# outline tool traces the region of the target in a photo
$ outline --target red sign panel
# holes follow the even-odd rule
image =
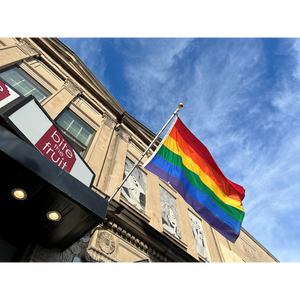
[[[38,141],[35,145],[38,150],[46,157],[67,172],[70,173],[76,160],[75,152],[69,144],[55,127],[53,124],[46,132]]]
[[[36,147],[39,152],[62,169],[89,187],[90,188],[95,177],[93,172],[83,159],[77,153],[64,137],[60,131],[55,125],[50,117],[38,102],[32,95],[26,98],[20,95],[7,85],[6,86],[10,95],[5,98],[5,94],[3,94],[0,103],[0,114],[21,137],[23,139]],[[0,93],[5,93],[4,90],[5,85],[1,84]]]
[[[10,97],[10,93],[6,85],[0,80],[0,101],[1,101],[8,97],[9,95]]]

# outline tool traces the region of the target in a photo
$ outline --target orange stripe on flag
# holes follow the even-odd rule
[[[169,135],[173,139],[178,143],[178,145],[185,155],[191,158],[194,162],[194,163],[198,165],[204,173],[212,179],[223,193],[230,198],[238,201],[242,204],[242,198],[232,186],[232,185],[228,183],[227,179],[225,178],[218,172],[211,167],[181,136],[176,127],[173,127]]]

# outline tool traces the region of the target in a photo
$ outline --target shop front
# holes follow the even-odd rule
[[[24,261],[27,253],[37,244],[49,249],[55,247],[63,251],[76,242],[98,224],[105,219],[108,203],[105,199],[90,189],[95,175],[77,152],[67,141],[62,132],[56,126],[43,108],[33,96],[23,97],[10,88],[9,93],[1,94],[5,89],[6,85],[1,82],[0,119],[0,151],[1,173],[1,207],[0,230],[0,262]]]

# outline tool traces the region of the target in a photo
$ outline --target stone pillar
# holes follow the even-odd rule
[[[159,178],[150,172],[148,172],[147,179],[147,191],[149,191],[147,194],[147,215],[151,217],[150,224],[153,227],[160,232],[164,231],[163,230],[162,220],[161,207],[160,197],[159,186]]]
[[[125,129],[123,125],[120,125],[117,130],[114,134],[105,163],[101,177],[99,183],[99,188],[107,194],[110,195],[113,193],[122,181],[127,151],[128,144],[129,140],[131,134]],[[118,200],[120,196],[120,190],[113,198]]]
[[[103,113],[103,118],[101,121],[100,128],[96,134],[94,138],[93,142],[85,158],[85,160],[91,168],[95,174],[94,185],[99,188],[99,176],[101,176],[102,171],[104,162],[107,155],[107,150],[112,136],[114,132],[114,128],[118,121],[106,112]]]
[[[55,119],[61,111],[63,111],[66,106],[72,101],[72,99],[82,92],[80,88],[74,83],[69,79],[67,79],[59,90],[57,91],[43,102],[41,103],[45,109],[52,119]]]
[[[1,39],[0,56],[0,69],[3,69],[18,63],[19,62],[25,59],[27,59],[31,57],[38,56],[39,54],[35,48],[34,47],[34,46],[22,40],[19,42],[15,41],[12,39]]]

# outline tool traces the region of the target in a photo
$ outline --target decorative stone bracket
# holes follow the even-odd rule
[[[78,86],[68,78],[67,78],[63,86],[64,86],[64,88],[70,92],[73,96],[77,96],[79,94],[83,92],[79,86]]]
[[[119,125],[117,128],[118,133],[117,134],[121,139],[127,143],[128,143],[130,138],[131,138],[131,133],[126,129],[125,128],[123,125]]]
[[[39,55],[39,54],[36,49],[32,44],[30,44],[23,39],[22,39],[16,44],[19,49],[27,55],[30,56]]]
[[[117,122],[117,120],[108,113],[107,112],[103,112],[103,119],[102,119],[105,125],[111,129],[113,129]]]

